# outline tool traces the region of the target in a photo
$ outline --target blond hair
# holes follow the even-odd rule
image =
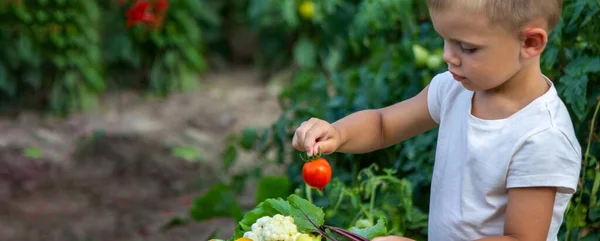
[[[439,10],[453,8],[457,8],[479,12],[486,14],[492,24],[499,23],[511,30],[519,29],[532,20],[539,18],[545,19],[548,27],[547,31],[551,32],[559,22],[562,14],[562,0],[427,0],[427,5],[434,10]]]

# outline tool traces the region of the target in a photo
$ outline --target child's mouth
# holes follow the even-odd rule
[[[455,80],[460,82],[466,79],[466,77],[461,76],[454,73],[452,73],[452,75]]]

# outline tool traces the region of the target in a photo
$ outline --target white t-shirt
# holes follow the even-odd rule
[[[508,188],[535,186],[554,186],[558,188],[552,221],[547,241],[555,241],[569,200],[577,187],[581,164],[581,148],[576,138],[571,120],[564,103],[560,100],[554,85],[548,80],[551,87],[545,94],[508,118],[499,120],[484,120],[471,115],[471,103],[473,92],[466,89],[454,79],[448,71],[437,75],[431,81],[428,94],[428,105],[431,116],[440,125],[432,181],[428,233],[428,239],[432,241],[454,241],[473,240],[488,236],[503,235],[504,221]]]

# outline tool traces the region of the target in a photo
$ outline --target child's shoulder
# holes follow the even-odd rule
[[[577,159],[581,157],[581,148],[576,136],[572,120],[569,112],[563,101],[558,94],[553,82],[547,78],[550,87],[546,93],[539,97],[523,110],[524,113],[519,118],[515,118],[511,123],[515,125],[526,125],[526,128],[532,129],[528,138],[529,144],[545,145],[549,147],[558,146],[564,147],[563,151],[568,152],[572,155],[576,155]]]
[[[436,75],[430,83],[428,94],[428,106],[431,114],[435,121],[440,123],[444,120],[450,121],[447,125],[455,126],[456,122],[468,116],[468,123],[484,129],[485,131],[496,130],[501,127],[505,137],[513,140],[515,144],[524,142],[529,147],[541,150],[559,145],[564,154],[569,154],[571,158],[581,158],[581,148],[576,137],[572,120],[569,112],[559,95],[552,81],[548,79],[550,86],[548,91],[527,106],[508,118],[500,120],[482,120],[469,115],[470,109],[472,92],[464,88],[459,81],[455,81],[450,72],[444,72]],[[559,147],[554,149],[558,151]]]

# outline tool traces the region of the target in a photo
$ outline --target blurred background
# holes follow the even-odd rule
[[[189,240],[228,239],[242,215],[266,198],[285,197],[292,193],[304,195],[300,154],[291,148],[291,138],[296,127],[311,116],[334,121],[360,109],[382,107],[408,98],[419,92],[435,74],[447,70],[442,58],[442,43],[431,26],[425,1],[406,0],[0,0],[0,210],[0,240]],[[383,150],[363,155],[332,154],[326,157],[333,167],[333,181],[320,194],[314,194],[314,202],[325,210],[327,223],[341,227],[367,227],[380,217],[387,217],[390,233],[426,240],[430,180],[437,134],[435,130]],[[553,80],[568,108],[585,154],[579,188],[567,212],[559,240],[600,241],[600,180],[598,111],[600,91],[600,1],[590,0],[565,0],[563,20],[551,35],[542,59],[543,72]]]

